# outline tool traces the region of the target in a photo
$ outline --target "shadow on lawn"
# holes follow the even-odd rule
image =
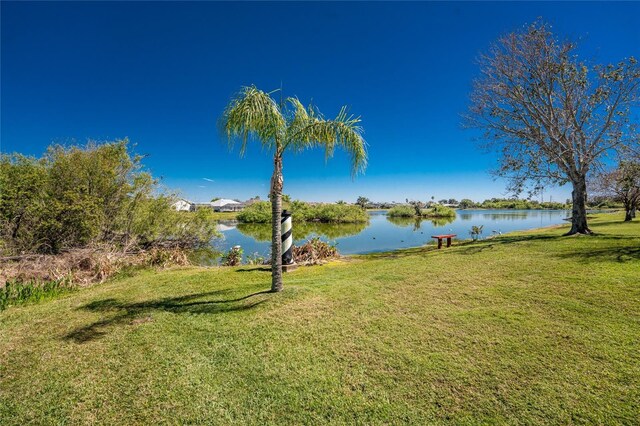
[[[506,235],[505,236],[493,237],[473,242],[474,241],[468,241],[462,244],[457,253],[465,255],[472,255],[487,250],[492,250],[496,246],[511,244],[522,242],[543,241],[550,241],[562,238],[562,235],[514,235],[510,236]]]
[[[574,251],[557,255],[561,258],[581,261],[582,263],[600,262],[617,262],[622,263],[640,260],[640,247],[611,247],[609,248],[588,249],[583,251]]]
[[[429,244],[424,246],[385,252],[366,254],[361,256],[370,259],[397,258],[425,255],[433,252],[446,253],[450,250],[456,249],[456,253],[467,255],[478,253],[485,250],[494,248],[494,245],[508,244],[527,241],[542,240],[552,240],[561,238],[561,235],[554,236],[544,235],[514,235],[512,236],[503,236],[476,241],[467,240],[455,241],[451,248],[443,248],[438,250],[435,244]]]
[[[112,298],[94,301],[80,308],[84,310],[96,312],[117,312],[114,316],[90,324],[76,329],[64,336],[64,340],[69,340],[79,343],[87,342],[104,336],[108,327],[116,325],[135,325],[146,322],[151,321],[149,314],[155,311],[162,311],[176,313],[203,314],[213,314],[247,310],[255,307],[267,301],[269,297],[253,298],[258,296],[270,294],[267,290],[232,299],[217,299],[211,300],[209,297],[226,293],[228,291],[214,291],[194,294],[171,298],[166,298],[135,303],[126,303]]]

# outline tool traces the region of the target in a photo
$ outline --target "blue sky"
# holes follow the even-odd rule
[[[254,84],[267,91],[283,86],[286,96],[296,95],[305,103],[312,100],[326,116],[334,116],[344,103],[362,117],[369,148],[369,166],[365,175],[352,180],[347,157],[339,152],[327,164],[321,151],[285,157],[285,191],[295,198],[326,201],[353,200],[359,195],[386,201],[451,197],[481,199],[504,195],[504,182],[494,181],[488,173],[496,158],[477,149],[472,132],[461,129],[460,116],[467,108],[471,82],[478,71],[474,58],[501,34],[520,28],[540,16],[552,24],[557,33],[580,40],[583,57],[607,63],[633,55],[640,58],[640,3],[551,2],[529,3],[156,3],[141,2],[75,3],[1,2],[1,151],[40,155],[51,142],[69,143],[129,137],[138,153],[147,154],[146,164],[167,186],[194,200],[205,201],[215,196],[244,199],[256,195],[266,198],[272,164],[269,155],[254,145],[243,159],[228,150],[216,130],[216,122],[229,98],[243,85]],[[544,199],[564,200],[570,193],[568,188],[549,188]]]

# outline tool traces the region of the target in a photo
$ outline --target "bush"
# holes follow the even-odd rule
[[[456,211],[452,208],[437,204],[432,207],[423,211],[421,215],[425,217],[444,218],[450,218],[456,216]]]
[[[142,169],[142,157],[129,153],[127,139],[101,144],[91,142],[84,146],[65,147],[58,145],[50,146],[42,158],[25,157],[19,154],[0,155],[0,247],[7,254],[41,253],[54,254],[71,249],[103,244],[108,244],[124,250],[161,245],[182,247],[207,244],[215,234],[215,225],[198,216],[180,215],[170,207],[175,200],[174,196],[158,196],[158,182]]]
[[[361,209],[359,206],[346,204],[320,204],[312,206],[306,220],[331,223],[347,223],[368,222],[368,215],[365,210]],[[292,213],[296,215],[296,211],[292,209]]]
[[[250,205],[244,209],[237,215],[237,219],[241,222],[248,223],[270,223],[272,215],[271,207],[271,203],[267,201],[259,201]]]
[[[478,240],[483,232],[483,229],[484,225],[482,225],[478,226],[474,225],[469,232],[473,240],[474,241]]]
[[[416,215],[414,207],[407,205],[397,205],[399,206],[395,206],[388,211],[387,215],[391,217],[415,217]]]
[[[467,209],[476,207],[476,203],[473,201],[469,199],[462,199],[459,204],[459,207],[462,209]]]
[[[436,204],[431,207],[420,210],[420,217],[439,218],[455,217],[456,213],[454,209]],[[388,211],[387,215],[391,217],[418,217],[416,211],[416,207],[412,205],[400,205],[394,207]]]
[[[368,221],[368,214],[357,205],[341,204],[322,204],[312,205],[302,201],[297,200],[290,203],[290,210],[293,216],[296,221],[309,221],[331,223],[361,223]],[[255,203],[249,206],[239,213],[237,217],[240,222],[247,223],[271,223],[271,203],[265,201]]]
[[[239,246],[235,246],[226,253],[222,255],[221,261],[222,266],[237,266],[241,264],[242,260],[243,253],[243,249]]]

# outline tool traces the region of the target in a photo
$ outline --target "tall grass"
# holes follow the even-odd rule
[[[68,278],[61,278],[63,279],[40,282],[41,281],[27,281],[25,282],[16,280],[6,282],[5,286],[0,288],[0,311],[5,309],[10,306],[17,305],[29,302],[37,302],[49,299],[63,293],[73,290],[75,287]]]

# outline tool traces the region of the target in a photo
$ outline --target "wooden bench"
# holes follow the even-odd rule
[[[431,237],[437,239],[438,239],[438,249],[442,249],[442,240],[446,238],[447,240],[447,247],[451,247],[451,242],[453,237],[456,237],[456,234],[448,234],[444,235],[436,235]]]

